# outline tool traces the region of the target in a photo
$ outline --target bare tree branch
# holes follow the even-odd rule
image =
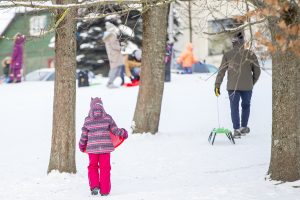
[[[253,38],[253,34],[252,27],[250,24],[251,23],[250,19],[251,18],[247,16],[247,21],[249,28],[250,35],[251,37],[249,38]],[[250,9],[249,8],[249,4],[248,0],[245,0],[246,5],[246,9],[249,14]],[[253,44],[251,39],[250,42],[250,50],[252,48],[252,44]]]

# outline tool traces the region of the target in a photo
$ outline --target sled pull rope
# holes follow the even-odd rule
[[[220,129],[220,117],[219,114],[220,116],[219,111],[219,105],[218,96],[217,99],[217,108],[218,122],[218,126]]]

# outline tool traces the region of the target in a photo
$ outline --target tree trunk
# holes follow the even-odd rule
[[[75,114],[76,92],[76,41],[75,39],[76,23],[75,19],[77,15],[77,9],[71,9],[70,11],[56,29],[55,38],[55,80],[54,95],[52,139],[50,160],[48,168],[48,173],[54,170],[58,170],[59,172],[76,173],[75,154],[75,145],[76,141],[75,126]],[[76,3],[76,0],[56,0],[56,4],[63,4]],[[58,10],[56,20],[57,20],[62,16],[63,10]]]
[[[161,109],[162,97],[163,95],[165,70],[164,61],[166,44],[167,30],[167,21],[168,5],[164,5],[150,8],[144,12],[142,17],[143,21],[143,43],[142,41],[143,52],[141,78],[139,92],[134,117],[133,133],[139,133],[149,132],[155,134],[158,130]]]
[[[272,56],[273,68],[272,80],[273,88],[272,100],[273,98],[272,140],[271,159],[268,173],[272,180],[284,181],[294,181],[300,179],[300,109],[299,105],[300,101],[300,58],[292,52],[288,51],[284,52],[278,51]],[[271,34],[273,38],[275,42],[274,36],[277,34],[276,23],[270,23]]]

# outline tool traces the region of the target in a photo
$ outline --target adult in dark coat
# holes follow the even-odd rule
[[[250,106],[253,88],[255,84],[259,78],[261,72],[257,57],[253,52],[249,50],[244,48],[244,37],[242,33],[238,33],[232,38],[233,49],[225,53],[223,57],[219,72],[216,78],[215,85],[215,92],[216,96],[220,96],[220,86],[222,82],[226,72],[226,70],[228,74],[227,79],[227,88],[229,96],[230,101],[231,115],[234,131],[234,137],[239,138],[243,135],[250,132],[250,128],[248,126],[248,121],[250,113]],[[240,121],[239,106],[240,99],[242,100],[241,104],[242,110],[241,117]]]
[[[171,80],[171,65],[172,59],[173,47],[173,43],[169,41],[168,40],[166,47],[166,53],[164,62],[165,66],[165,82],[170,82]]]
[[[11,67],[10,65],[11,71],[10,78],[9,82],[11,83],[15,81],[17,82],[21,82],[21,76],[22,78],[21,72],[23,65],[23,52],[24,44],[26,39],[25,36],[18,33],[15,37],[15,41],[11,58]]]

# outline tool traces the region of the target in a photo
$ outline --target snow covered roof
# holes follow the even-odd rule
[[[2,35],[11,22],[17,14],[21,14],[24,13],[28,14],[30,12],[41,11],[44,9],[28,8],[22,7],[18,7],[16,8],[9,8],[5,9],[1,8],[0,11],[0,35]]]
[[[0,17],[1,15],[0,22],[0,35],[2,35],[6,29],[13,19],[15,15],[15,11],[14,13],[12,9],[1,9],[0,12]]]

